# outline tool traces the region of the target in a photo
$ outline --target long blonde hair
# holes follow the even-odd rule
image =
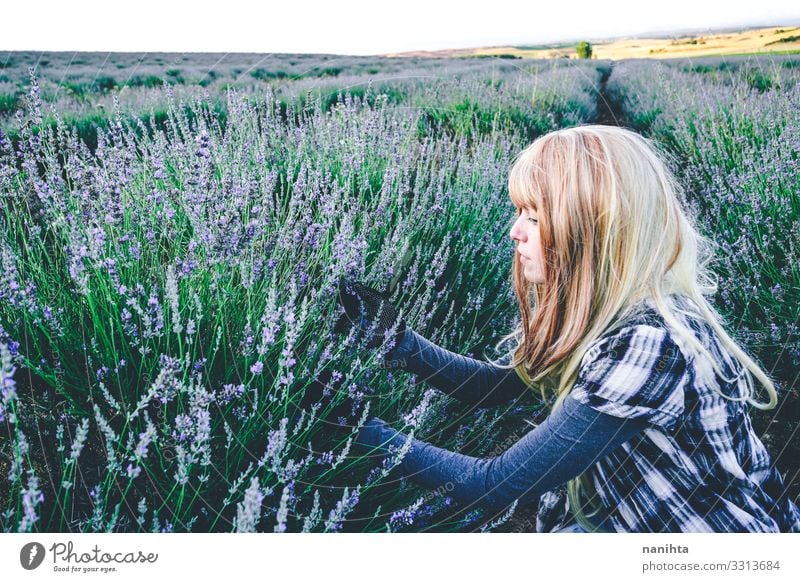
[[[558,130],[539,137],[516,157],[507,182],[514,206],[537,210],[543,256],[544,282],[539,284],[526,280],[516,251],[511,273],[522,320],[514,331],[500,340],[498,348],[511,338],[517,341],[509,364],[529,386],[537,386],[546,404],[550,393],[557,396],[551,411],[559,407],[575,383],[580,362],[592,342],[617,326],[644,299],[650,297],[667,325],[708,361],[721,378],[726,378],[717,362],[691,331],[682,326],[665,304],[665,297],[673,292],[688,295],[727,348],[763,385],[770,397],[766,405],[755,401],[750,375],[746,401],[760,409],[772,409],[778,401],[774,383],[759,366],[723,329],[724,320],[704,296],[718,292],[711,267],[717,244],[700,233],[691,214],[685,212],[686,197],[672,169],[676,161],[648,139],[632,131],[614,126],[583,125]],[[591,504],[597,503],[589,470],[567,483],[569,502],[576,519],[587,531],[600,531],[584,514],[580,490],[587,492]]]

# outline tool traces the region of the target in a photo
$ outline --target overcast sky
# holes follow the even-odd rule
[[[687,28],[712,28],[756,24],[800,24],[800,2],[794,0],[676,0],[645,2],[641,0],[560,0],[548,1],[493,0],[445,2],[430,0],[402,0],[384,3],[379,0],[283,0],[279,2],[228,0],[221,2],[171,2],[167,0],[140,0],[117,3],[112,0],[35,0],[31,2],[11,1],[3,4],[0,25],[0,51],[25,50],[160,52],[235,52],[326,53],[361,55],[413,50],[430,50],[506,44],[526,44],[583,38],[594,39]]]

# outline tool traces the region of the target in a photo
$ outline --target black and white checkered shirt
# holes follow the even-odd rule
[[[785,490],[783,480],[753,428],[746,403],[721,397],[719,391],[736,400],[756,390],[751,376],[725,348],[688,296],[677,294],[666,297],[673,313],[712,354],[730,383],[717,375],[705,357],[669,329],[647,299],[644,310],[595,342],[584,356],[571,397],[601,412],[623,418],[647,418],[651,425],[588,469],[605,514],[593,520],[612,532],[800,532],[800,512]],[[548,531],[568,521],[568,500],[563,486],[541,496],[536,531]]]

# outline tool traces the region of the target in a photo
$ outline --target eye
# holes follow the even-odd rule
[[[529,217],[528,220],[533,222],[534,224],[538,224],[538,219],[537,219],[533,217]]]

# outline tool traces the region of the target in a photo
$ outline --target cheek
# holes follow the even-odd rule
[[[543,255],[542,250],[540,234],[537,228],[531,235],[531,240],[536,253],[539,258]]]
[[[539,240],[537,236],[536,252],[537,254],[537,261],[539,265],[544,265],[545,259],[544,249],[542,248],[540,240]]]

